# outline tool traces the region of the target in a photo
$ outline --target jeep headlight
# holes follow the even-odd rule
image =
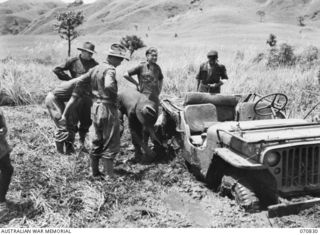
[[[272,167],[277,165],[280,161],[280,154],[278,152],[274,152],[270,151],[272,152],[268,152],[265,157],[265,161],[269,164],[268,165]]]

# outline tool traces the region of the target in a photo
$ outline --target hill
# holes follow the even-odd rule
[[[24,30],[33,20],[37,20],[38,17],[40,17],[48,11],[54,8],[65,5],[61,1],[57,0],[10,0],[1,4],[0,5],[0,21],[3,22],[0,26],[0,34],[4,35],[7,34],[17,34]]]
[[[83,11],[86,17],[86,21],[81,28],[84,33],[97,34],[104,34],[108,31],[113,30],[135,30],[147,32],[152,30],[157,31],[162,31],[166,30],[183,32],[198,31],[213,31],[216,24],[237,25],[241,25],[256,24],[260,22],[298,25],[297,17],[302,17],[304,23],[308,26],[315,26],[319,25],[320,19],[320,1],[316,0],[227,0],[223,1],[217,0],[159,0],[155,1],[149,0],[99,0],[90,4],[65,4],[57,0],[25,0],[21,1],[13,0],[0,4],[0,10],[3,22],[6,22],[1,31],[2,34],[12,33],[29,34],[52,34],[53,30],[52,26],[55,21],[55,17],[59,12],[69,10],[78,10]],[[257,14],[258,10],[264,12],[264,17]]]

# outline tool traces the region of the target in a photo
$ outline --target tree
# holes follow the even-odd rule
[[[306,26],[305,25],[304,20],[305,20],[303,16],[299,16],[298,18],[297,16],[298,25],[302,27]]]
[[[120,44],[127,48],[130,52],[130,55],[131,57],[134,52],[135,51],[146,46],[142,40],[142,39],[138,37],[135,35],[130,35],[132,36],[127,35],[120,40]]]
[[[270,47],[272,47],[276,46],[277,40],[276,41],[276,36],[274,34],[270,34],[268,40],[266,41],[267,45],[268,43]]]
[[[265,18],[265,14],[266,15],[264,11],[260,10],[259,9],[256,13],[259,17],[260,15],[260,22],[262,22],[263,18],[264,16]]]
[[[84,22],[84,16],[82,12],[80,11],[77,12],[73,11],[66,11],[68,12],[59,13],[59,14],[56,18],[58,22],[55,26],[61,38],[67,40],[68,42],[68,56],[70,56],[71,52],[71,41],[72,41],[80,35],[80,33],[75,29],[79,26]]]

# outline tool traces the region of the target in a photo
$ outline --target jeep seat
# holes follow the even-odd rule
[[[217,113],[217,121],[233,121],[235,118],[235,108],[239,101],[240,97],[234,95],[214,94],[195,92],[187,92],[185,98],[184,105],[205,104],[212,104],[216,107]]]
[[[217,122],[218,122],[217,116],[217,112],[216,107],[212,104],[206,103],[208,104],[187,105],[184,111],[185,119],[186,122],[189,126],[191,134],[198,134],[203,132],[213,124]]]

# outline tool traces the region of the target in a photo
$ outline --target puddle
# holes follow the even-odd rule
[[[170,192],[164,195],[162,200],[168,205],[170,209],[175,211],[179,213],[185,217],[194,227],[211,227],[212,225],[210,214],[205,211],[205,208],[203,208],[199,201],[194,200],[189,196],[176,191],[170,191]]]

